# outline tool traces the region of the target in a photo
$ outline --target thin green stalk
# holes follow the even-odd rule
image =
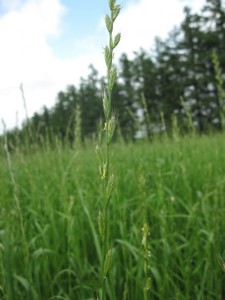
[[[149,276],[149,270],[150,266],[149,263],[149,259],[151,255],[151,253],[148,247],[148,243],[147,240],[150,233],[149,231],[149,227],[146,221],[145,222],[142,229],[143,234],[142,238],[142,242],[144,253],[144,273],[146,281],[144,286],[143,291],[144,300],[147,300],[148,298],[148,292],[151,286],[151,279]]]
[[[15,177],[10,154],[8,147],[8,141],[7,137],[6,126],[3,120],[2,120],[4,131],[4,148],[8,167],[12,186],[13,190],[13,196],[15,203],[16,208],[18,215],[19,225],[21,232],[21,240],[23,247],[23,252],[25,265],[24,268],[26,271],[26,275],[29,281],[31,282],[30,278],[29,265],[29,251],[28,246],[26,241],[26,237],[22,209],[20,203],[18,185]],[[28,292],[32,293],[31,288]],[[10,276],[12,275],[11,273]]]
[[[165,124],[165,119],[163,111],[161,111],[160,114],[161,126],[161,130],[163,134],[161,134],[165,137],[168,137],[166,123]]]
[[[216,85],[218,94],[219,104],[219,112],[221,125],[221,129],[224,129],[225,123],[225,92],[223,86],[222,72],[217,54],[215,51],[212,54],[212,60],[216,77]]]
[[[112,91],[116,80],[117,74],[116,68],[112,66],[114,51],[120,40],[120,34],[113,36],[113,25],[120,11],[120,6],[116,4],[116,0],[109,0],[110,15],[105,15],[105,22],[109,35],[109,44],[104,49],[105,61],[107,69],[107,85],[103,85],[103,107],[105,119],[105,124],[103,129],[104,137],[104,144],[96,147],[96,152],[99,163],[100,177],[102,181],[103,191],[103,201],[99,213],[98,218],[99,230],[102,244],[101,255],[100,287],[100,300],[106,300],[106,281],[111,262],[112,250],[109,246],[108,212],[108,208],[114,187],[115,181],[115,177],[110,167],[110,151],[112,139],[116,128],[116,118],[112,111]]]
[[[192,117],[190,106],[189,108],[185,102],[183,97],[180,97],[180,100],[184,110],[187,118],[188,120],[188,126],[191,131],[191,134],[195,135],[196,132]]]
[[[28,132],[27,133],[26,140],[25,138],[27,145],[26,143],[27,150],[32,140],[32,132],[31,123],[29,118],[28,111],[27,107],[25,94],[24,91],[23,85],[21,82],[20,87],[20,89],[23,102],[25,112],[27,127]]]
[[[151,128],[151,122],[150,115],[148,110],[147,103],[144,93],[141,93],[141,101],[143,106],[144,112],[144,117],[145,123],[147,134],[147,139],[149,139],[149,141],[152,137]]]
[[[75,111],[75,128],[74,132],[75,140],[75,145],[76,149],[79,149],[81,145],[82,141],[81,134],[81,110],[79,102],[76,106]]]

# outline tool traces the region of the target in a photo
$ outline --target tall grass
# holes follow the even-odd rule
[[[75,299],[128,300],[146,299],[161,300],[169,299],[186,300],[221,300],[225,298],[225,274],[220,267],[224,269],[225,243],[223,232],[225,225],[225,208],[224,204],[225,184],[225,162],[224,158],[225,140],[224,133],[205,136],[197,136],[191,118],[191,113],[183,103],[192,134],[181,137],[177,119],[173,117],[172,139],[167,136],[152,136],[151,144],[147,139],[128,143],[111,143],[116,124],[116,120],[112,113],[111,94],[117,71],[112,66],[113,51],[120,39],[120,35],[112,36],[113,24],[120,10],[115,0],[109,0],[111,15],[106,17],[106,25],[109,32],[109,44],[105,49],[105,57],[107,69],[107,85],[103,87],[103,107],[105,119],[103,144],[99,145],[97,149],[98,162],[93,155],[94,144],[81,145],[80,118],[79,109],[76,116],[75,135],[79,152],[73,150],[68,143],[63,144],[57,139],[50,143],[46,140],[39,148],[34,142],[30,148],[27,141],[24,146],[18,143],[14,152],[10,154],[6,133],[0,157],[0,299],[5,300]],[[111,165],[117,172],[117,185]],[[166,126],[161,114],[162,127]],[[98,163],[101,167],[99,181]],[[150,119],[146,120],[149,131]],[[111,202],[112,192],[114,196]]]
[[[144,248],[142,244],[144,217],[147,222],[151,235],[148,242],[148,250],[152,252],[149,263],[149,274],[153,284],[148,293],[148,299],[197,299],[201,300],[224,299],[225,293],[225,275],[217,261],[218,254],[224,259],[225,243],[223,232],[225,225],[224,195],[225,191],[224,134],[211,136],[188,136],[173,140],[155,140],[151,143],[117,144],[112,146],[112,162],[117,172],[117,180],[108,220],[109,231],[116,239],[111,243],[114,250],[113,261],[107,281],[106,292],[107,299],[144,299],[143,289],[146,281]],[[55,149],[46,148],[28,153],[17,151],[11,158],[23,222],[24,238],[21,233],[20,221],[15,201],[11,177],[5,157],[0,156],[0,199],[1,203],[0,218],[0,299],[28,299],[96,299],[99,292],[99,263],[101,259],[101,240],[98,233],[98,223],[96,219],[101,199],[99,192],[101,184],[98,179],[97,163],[93,154],[93,146],[75,153],[71,148],[61,147],[59,143]],[[26,245],[27,256],[23,253]]]
[[[110,234],[108,222],[109,206],[115,184],[115,173],[110,169],[111,158],[110,149],[116,126],[116,117],[112,112],[112,93],[117,75],[117,71],[115,67],[113,67],[113,61],[114,51],[120,40],[120,34],[113,36],[113,31],[114,23],[120,12],[120,6],[116,4],[116,0],[109,0],[110,16],[106,14],[105,21],[109,36],[109,44],[104,48],[105,62],[107,69],[107,88],[103,83],[103,107],[105,122],[103,130],[104,134],[104,144],[96,147],[96,152],[99,163],[100,178],[102,181],[103,193],[103,197],[98,216],[98,223],[101,242],[101,261],[100,284],[100,300],[106,300],[106,282],[112,259],[112,248],[110,245],[109,233]]]

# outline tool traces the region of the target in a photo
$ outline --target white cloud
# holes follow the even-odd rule
[[[15,9],[17,9],[21,4],[22,0],[1,0],[0,5],[0,9],[4,10],[5,11],[9,11]]]
[[[122,33],[122,38],[119,47],[119,52],[125,52],[129,54],[142,48],[149,50],[153,48],[156,36],[162,38],[166,38],[168,34],[175,26],[180,24],[184,18],[183,9],[185,5],[190,5],[196,12],[201,8],[205,1],[206,0],[182,0],[184,1],[176,0],[159,0],[155,1],[151,0],[140,0],[130,4],[124,11],[123,8],[116,24],[116,30]]]
[[[158,0],[153,2],[148,0],[141,0],[138,4],[134,4],[130,6],[127,10],[122,13],[120,19],[118,19],[118,28],[123,34],[123,38],[121,42],[121,48],[125,49],[129,52],[136,50],[141,46],[146,49],[149,49],[153,46],[156,35],[162,37],[166,37],[168,30],[171,30],[175,24],[177,24],[182,18],[182,7],[178,0],[163,1]]]
[[[54,81],[50,73],[55,71],[55,67],[58,62],[47,43],[47,37],[58,35],[60,26],[59,22],[64,10],[58,0],[30,0],[22,4],[17,1],[11,1],[6,8],[10,10],[0,19],[0,87],[0,116],[5,120],[7,127],[12,127],[15,123],[16,110],[18,112],[20,120],[24,118],[24,112],[21,104],[22,102],[19,92],[19,86],[22,81],[24,83],[25,91],[28,96],[28,107],[31,107],[32,112],[44,104],[49,93],[44,96],[44,91],[47,85],[50,89]]]
[[[21,82],[23,83],[28,110],[30,116],[44,105],[51,106],[54,104],[57,92],[65,88],[67,84],[77,82],[82,74],[87,68],[87,64],[86,59],[92,60],[95,54],[78,56],[73,60],[61,60],[55,56],[46,38],[60,34],[60,21],[64,11],[58,0],[32,0],[27,1],[16,10],[11,10],[0,19],[0,117],[5,120],[7,128],[11,128],[16,125],[16,114],[18,113],[19,123],[24,119],[25,113],[19,87]],[[0,133],[2,130],[2,125],[0,121]],[[7,7],[14,8],[14,4]]]

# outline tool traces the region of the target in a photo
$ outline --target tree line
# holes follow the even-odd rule
[[[156,39],[154,51],[149,51],[140,50],[134,53],[132,60],[124,53],[120,58],[118,68],[118,78],[113,93],[113,101],[114,109],[118,118],[118,130],[124,139],[135,139],[142,136],[150,137],[157,131],[170,131],[175,116],[181,130],[185,131],[189,130],[190,122],[197,132],[204,132],[211,130],[222,130],[225,125],[224,120],[225,100],[223,89],[223,79],[225,79],[225,12],[222,0],[207,0],[200,13],[193,13],[189,7],[184,8],[184,21],[171,32],[166,40]],[[79,88],[72,85],[68,86],[65,90],[58,93],[55,105],[51,108],[43,107],[42,112],[37,112],[28,120],[24,121],[21,129],[14,129],[8,133],[10,140],[22,139],[25,133],[39,141],[56,136],[61,140],[66,140],[72,143],[77,139],[77,142],[94,135],[98,132],[99,123],[103,118],[102,103],[102,87],[106,78],[100,78],[98,73],[94,66],[90,66],[90,71],[87,79],[81,78]]]

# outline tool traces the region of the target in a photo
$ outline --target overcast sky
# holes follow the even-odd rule
[[[11,128],[22,121],[25,117],[25,112],[19,86],[23,84],[28,112],[30,118],[35,111],[39,111],[43,106],[52,107],[55,103],[57,94],[60,90],[64,90],[69,83],[78,86],[80,77],[86,77],[88,73],[88,66],[92,63],[102,76],[105,71],[103,52],[103,48],[107,41],[107,36],[104,21],[104,16],[108,11],[108,0],[0,0],[0,117],[6,124],[7,128]],[[179,25],[183,19],[183,6],[188,5],[195,11],[199,11],[204,4],[206,0],[121,0],[122,11],[117,20],[116,30],[122,33],[122,39],[116,51],[116,59],[124,52],[130,55],[141,48],[148,50],[154,48],[154,40],[156,36],[165,38],[175,25]],[[0,120],[0,132],[2,132],[3,124]]]

